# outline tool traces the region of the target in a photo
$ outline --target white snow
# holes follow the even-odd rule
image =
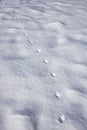
[[[52,73],[51,74],[52,77],[56,77],[56,75],[54,72]]]
[[[42,50],[41,49],[37,49],[37,51],[39,54]]]
[[[0,130],[87,130],[87,0],[0,0]]]
[[[42,61],[46,64],[48,64],[48,60],[46,59],[45,59]]]
[[[59,98],[61,97],[59,93],[60,92],[56,92],[55,94],[56,98],[60,99]]]
[[[65,117],[62,113],[59,117],[59,120],[62,124],[64,122],[65,118]]]

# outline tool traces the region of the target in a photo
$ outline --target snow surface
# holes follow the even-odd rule
[[[0,130],[87,130],[87,0],[0,0]],[[57,94],[60,98],[55,97]]]

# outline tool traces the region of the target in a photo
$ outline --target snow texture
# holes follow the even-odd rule
[[[0,130],[87,130],[87,0],[0,0]]]

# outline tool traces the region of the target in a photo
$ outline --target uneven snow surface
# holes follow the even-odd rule
[[[87,0],[0,0],[0,130],[87,130]]]

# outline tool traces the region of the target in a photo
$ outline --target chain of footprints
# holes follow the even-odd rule
[[[22,29],[23,34],[29,43],[33,44],[33,41],[28,38],[28,34],[25,32],[25,28],[22,26],[21,21],[16,18],[15,19],[18,24],[20,24],[20,29]],[[61,124],[62,123],[65,121],[65,117],[64,114],[61,113],[58,118],[58,120]],[[60,100],[61,96],[59,92],[55,92],[55,96],[58,100],[59,98]],[[47,57],[43,59],[43,63],[46,64],[50,63],[49,62],[47,58]],[[56,77],[56,73],[52,72],[50,75],[53,77]],[[38,48],[37,51],[37,53],[41,53],[42,49],[41,51],[41,48]]]

